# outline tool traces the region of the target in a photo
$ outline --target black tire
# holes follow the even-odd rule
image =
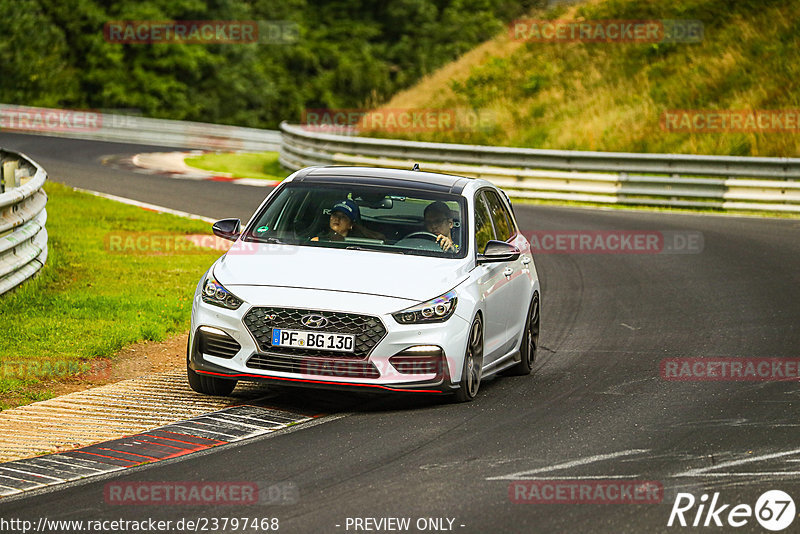
[[[187,376],[190,387],[196,392],[208,395],[217,396],[229,396],[237,384],[237,380],[224,379],[201,375],[197,373],[189,367],[189,357],[188,352],[189,348],[187,345]]]
[[[483,330],[481,317],[477,316],[473,322],[470,329],[470,333],[465,354],[463,369],[459,388],[454,395],[457,402],[468,402],[473,400],[477,394],[480,384],[482,371],[483,355]]]
[[[511,376],[522,376],[531,374],[535,361],[539,340],[540,319],[539,315],[539,294],[535,293],[531,302],[526,320],[521,347],[521,360],[514,366],[508,369],[505,374]]]

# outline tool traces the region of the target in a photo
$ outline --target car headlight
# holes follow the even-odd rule
[[[231,293],[210,275],[204,282],[201,294],[203,302],[233,310],[238,308],[242,305],[243,301]]]
[[[423,303],[392,314],[393,318],[400,324],[411,324],[443,322],[450,318],[454,312],[457,302],[456,291],[452,290],[440,296]]]

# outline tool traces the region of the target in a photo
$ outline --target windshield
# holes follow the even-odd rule
[[[466,255],[465,204],[462,196],[414,191],[410,192],[394,188],[373,186],[300,184],[288,183],[281,188],[254,220],[242,238],[246,241],[330,248],[339,248],[453,258],[462,258]]]

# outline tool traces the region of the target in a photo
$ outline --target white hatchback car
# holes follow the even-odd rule
[[[264,381],[286,385],[379,391],[453,394],[458,401],[473,400],[483,377],[500,372],[522,375],[531,373],[538,343],[540,319],[540,285],[528,242],[519,230],[507,195],[488,181],[419,171],[357,167],[313,167],[294,172],[270,193],[243,230],[239,219],[224,219],[214,224],[214,234],[235,241],[230,250],[214,263],[200,281],[194,296],[187,359],[188,381],[195,391],[213,395],[229,395],[238,380]]]

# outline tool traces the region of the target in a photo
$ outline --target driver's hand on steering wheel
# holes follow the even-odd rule
[[[456,248],[454,243],[452,239],[442,234],[438,234],[436,238],[437,245],[438,243],[444,252],[448,252],[447,251],[451,250],[455,252]]]

